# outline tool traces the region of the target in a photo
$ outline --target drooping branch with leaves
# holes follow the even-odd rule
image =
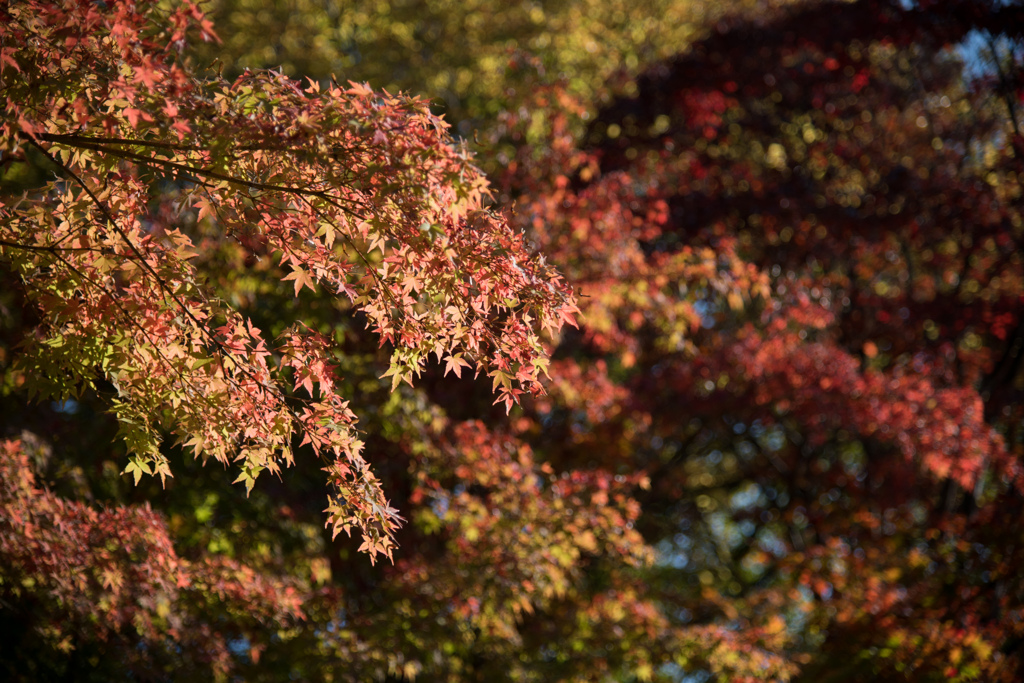
[[[348,401],[337,392],[332,340],[298,322],[274,339],[268,338],[210,287],[194,262],[197,248],[189,229],[204,225],[244,244],[254,258],[278,261],[297,297],[303,289],[348,300],[391,351],[392,386],[418,376],[432,354],[458,373],[463,366],[488,375],[506,409],[538,387],[546,362],[540,334],[556,332],[575,310],[571,291],[503,218],[487,209],[488,183],[424,102],[353,85],[298,83],[274,72],[245,74],[233,82],[197,78],[179,59],[186,38],[217,39],[211,26],[193,3],[115,3],[107,8],[87,1],[14,2],[0,10],[0,64],[5,113],[0,132],[4,162],[32,160],[51,176],[44,185],[0,198],[0,262],[15,275],[39,322],[22,342],[17,359],[27,390],[46,399],[67,400],[88,388],[105,387],[131,457],[126,469],[138,479],[144,474],[172,476],[159,446],[166,432],[198,456],[238,467],[238,479],[250,490],[261,471],[277,474],[294,460],[293,448],[307,444],[323,458],[335,492],[327,511],[334,532],[359,530],[368,554],[390,556],[398,520],[369,465]]]

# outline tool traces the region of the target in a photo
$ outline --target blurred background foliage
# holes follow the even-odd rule
[[[373,88],[428,97],[462,136],[469,136],[477,125],[495,118],[517,90],[527,86],[508,65],[515,52],[529,53],[552,78],[564,79],[571,94],[597,107],[617,91],[632,92],[632,77],[651,64],[682,51],[691,41],[713,29],[716,21],[726,14],[769,11],[786,0],[733,0],[711,3],[684,0],[655,0],[641,4],[611,0],[566,0],[496,3],[483,1],[419,0],[348,2],[333,0],[295,0],[272,2],[253,0],[215,0],[203,6],[211,14],[223,43],[198,46],[194,53],[201,66],[217,60],[229,76],[245,69],[278,68],[291,76],[369,82]]]

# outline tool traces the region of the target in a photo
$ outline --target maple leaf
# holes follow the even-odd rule
[[[315,291],[315,282],[306,271],[299,267],[293,266],[292,272],[282,278],[285,281],[294,280],[294,290],[295,296],[298,296],[304,285]]]
[[[471,364],[464,360],[461,354],[456,354],[454,355],[449,355],[446,361],[445,370],[445,375],[447,375],[449,371],[454,371],[457,378],[461,378],[461,367],[471,367]]]

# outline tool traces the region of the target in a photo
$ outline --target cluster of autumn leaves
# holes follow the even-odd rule
[[[88,662],[98,677],[206,675],[274,680],[860,680],[874,678],[1014,680],[1020,671],[1024,586],[1018,575],[1021,500],[1022,192],[1016,113],[1021,36],[1010,29],[1019,6],[958,1],[946,12],[894,2],[808,3],[716,17],[710,32],[695,17],[688,49],[676,57],[616,33],[623,54],[661,59],[642,72],[612,74],[600,59],[571,79],[556,70],[581,61],[573,41],[622,19],[589,19],[582,34],[559,40],[531,26],[587,8],[533,7],[520,30],[539,55],[507,54],[504,92],[458,83],[463,60],[494,67],[490,47],[458,57],[446,100],[462,126],[476,126],[476,158],[424,101],[363,86],[244,70],[234,79],[198,74],[186,42],[217,37],[196,5],[26,0],[0,8],[4,181],[0,204],[0,363],[6,435],[0,462],[0,671],[16,679],[65,675]],[[402,31],[402,6],[391,25],[371,6],[334,45],[432,44],[431,22]],[[990,36],[990,70],[970,81],[950,46],[974,31]]]
[[[13,247],[13,267],[42,294],[37,303],[46,316],[34,373],[44,382],[60,376],[57,395],[71,395],[93,379],[94,364],[80,361],[85,350],[102,358],[101,371],[119,392],[114,408],[133,456],[128,472],[171,476],[159,444],[164,426],[198,456],[241,465],[240,479],[250,490],[258,474],[292,464],[292,436],[334,460],[329,473],[339,490],[328,516],[336,531],[360,529],[370,555],[389,554],[394,521],[354,433],[355,416],[334,389],[327,343],[299,324],[281,336],[273,354],[259,330],[200,286],[190,237],[169,224],[153,225],[148,204],[150,183],[165,177],[186,187],[178,197],[161,199],[197,209],[196,221],[213,220],[226,238],[243,239],[279,261],[297,296],[304,286],[348,298],[381,339],[395,348],[389,371],[395,385],[421,372],[429,355],[488,373],[509,409],[523,391],[537,390],[541,348],[535,329],[555,331],[574,309],[571,296],[552,268],[540,268],[526,252],[522,236],[481,205],[487,184],[420,101],[378,95],[364,86],[301,89],[297,83],[275,74],[246,75],[233,82],[196,80],[172,60],[182,21],[202,16],[186,5],[164,30],[143,7],[114,12],[73,2],[63,7],[28,3],[11,8],[6,41],[25,45],[5,68],[20,78],[9,87],[10,119],[3,129],[10,154],[32,146],[68,176],[50,190],[52,201],[29,208],[5,206],[5,240]],[[308,397],[301,407],[290,405],[278,383],[287,368]],[[69,49],[65,55],[51,47],[62,40]]]

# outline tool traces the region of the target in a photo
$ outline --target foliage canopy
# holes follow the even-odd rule
[[[2,412],[9,437],[0,458],[0,664],[13,680],[90,672],[94,677],[490,681],[1018,680],[1024,671],[1023,511],[1024,392],[1024,178],[1022,9],[1019,2],[812,2],[754,7],[656,40],[618,90],[602,83],[640,42],[601,13],[621,10],[612,2],[585,13],[577,35],[566,28],[587,3],[505,6],[490,25],[469,5],[403,3],[346,9],[308,35],[337,32],[363,52],[299,54],[294,69],[354,71],[378,85],[426,83],[427,60],[396,71],[394,63],[481,19],[431,83],[476,119],[487,181],[421,100],[260,71],[229,81],[193,76],[183,38],[214,34],[193,5],[36,2],[6,5],[0,26],[5,180],[35,164],[53,179],[4,193],[0,210]],[[253,6],[224,2],[227,55],[252,44]],[[589,62],[572,41],[608,30],[608,59]],[[509,40],[536,51],[505,62]],[[666,2],[670,15],[695,16],[690,3]],[[494,79],[450,80],[459,67]],[[329,475],[304,465],[320,452]],[[201,467],[210,456],[232,467]]]
[[[171,476],[169,464],[159,447],[162,426],[197,456],[239,466],[239,478],[250,490],[258,474],[293,464],[293,436],[329,460],[327,471],[337,490],[328,510],[335,532],[358,528],[371,555],[389,552],[396,519],[363,455],[347,400],[335,391],[330,340],[297,320],[269,343],[258,329],[211,291],[194,263],[196,240],[180,226],[210,226],[283,267],[297,297],[304,287],[346,297],[385,343],[394,345],[389,371],[394,386],[420,373],[431,353],[454,369],[469,365],[492,376],[501,401],[510,406],[523,391],[535,390],[544,361],[535,327],[555,332],[574,306],[556,274],[528,254],[522,238],[482,205],[488,184],[421,101],[379,95],[360,85],[303,88],[279,74],[246,74],[235,81],[199,80],[184,71],[177,56],[190,29],[211,38],[213,29],[194,6],[183,3],[166,18],[151,4],[106,7],[70,1],[62,4],[25,2],[8,8],[1,36],[3,49],[8,107],[2,129],[5,154],[17,157],[31,147],[60,171],[57,179],[1,206],[3,256],[40,320],[19,351],[20,384],[45,399],[66,400],[104,379],[115,391],[110,404],[132,457],[126,473]],[[174,187],[155,196],[152,187],[160,182]]]

